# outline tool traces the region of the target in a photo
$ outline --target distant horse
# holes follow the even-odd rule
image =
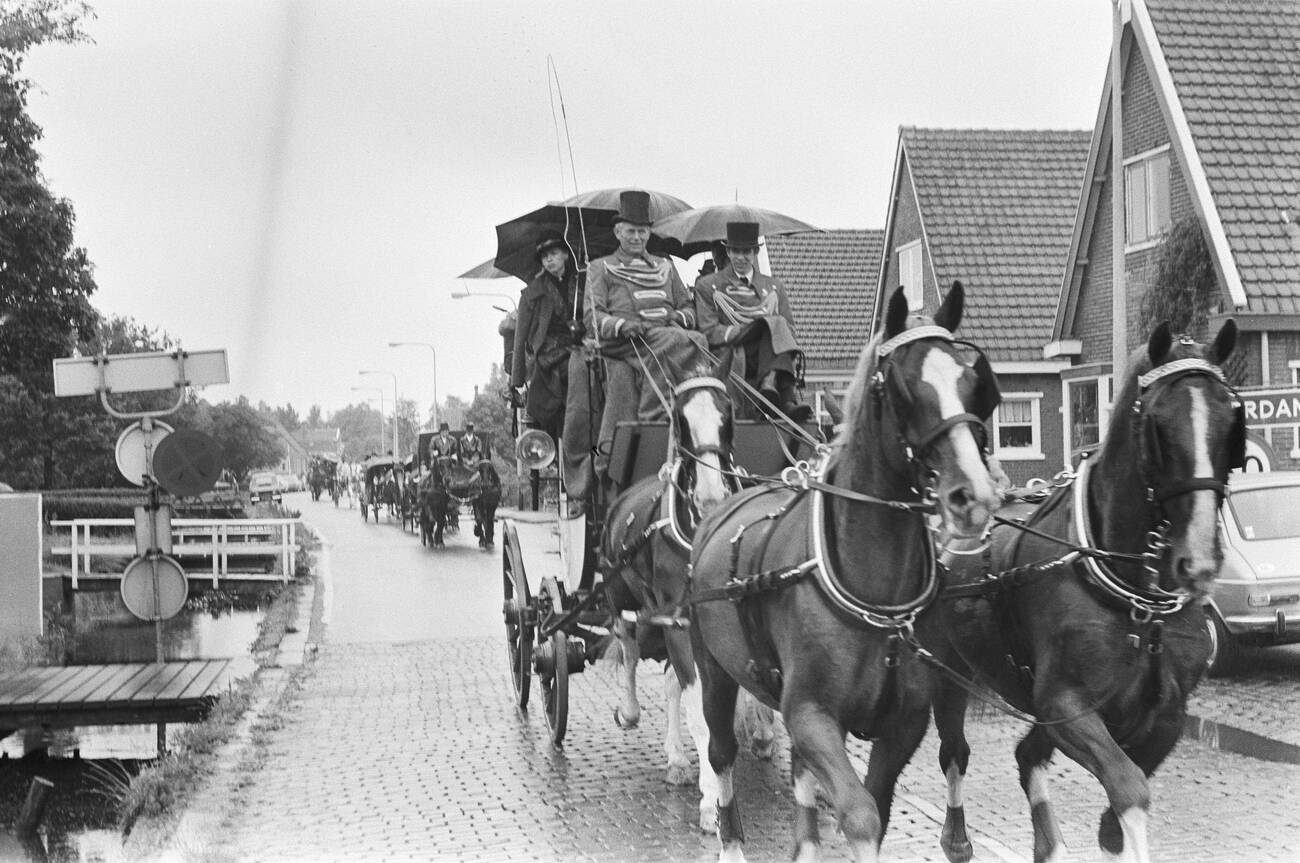
[[[474,533],[478,540],[479,547],[485,549],[494,549],[495,525],[496,512],[501,500],[501,479],[489,458],[481,458],[477,464],[477,473],[471,484],[472,506],[475,522]]]
[[[444,473],[451,461],[450,457],[436,458],[430,463],[428,473],[419,483],[420,499],[420,527],[422,544],[438,549],[445,547],[443,538],[447,519],[447,511],[452,505],[452,499],[445,484]]]
[[[686,618],[691,544],[698,519],[740,488],[733,463],[733,407],[725,384],[717,375],[701,375],[678,384],[673,393],[670,420],[670,446],[665,467],[658,475],[646,477],[615,499],[609,507],[601,544],[607,598],[616,612],[635,612],[641,622],[664,627],[662,635],[672,672],[668,678],[668,724],[664,747],[668,760],[667,780],[674,785],[690,783],[690,762],[681,745],[681,702],[685,700],[688,728],[703,761],[708,740]],[[638,724],[640,710],[636,686],[636,669],[640,647],[636,633],[637,626],[620,617],[614,624],[625,675],[624,703],[613,712],[616,724],[627,729]],[[716,795],[709,783],[710,772],[703,769],[701,779],[700,825],[711,832],[716,821]],[[771,711],[766,711],[767,722],[758,733],[758,749],[771,755]]]
[[[1182,733],[1187,698],[1203,673],[1210,647],[1201,600],[1212,586],[1222,561],[1217,518],[1229,469],[1244,463],[1245,423],[1219,367],[1235,346],[1236,325],[1228,320],[1207,350],[1186,336],[1173,341],[1167,325],[1157,326],[1145,348],[1133,353],[1100,454],[1085,460],[1072,484],[1063,482],[1028,518],[1024,531],[1001,526],[992,533],[988,555],[967,555],[952,563],[954,585],[944,592],[941,617],[924,634],[942,660],[972,672],[1016,708],[1038,719],[1015,750],[1021,785],[1030,803],[1036,862],[1054,858],[1063,844],[1047,795],[1047,763],[1057,747],[1099,779],[1109,799],[1097,835],[1102,850],[1138,861],[1148,860],[1149,777],[1171,751]],[[959,680],[936,674],[934,712],[941,740],[940,765],[949,782],[949,807],[940,842],[951,861],[971,858],[960,789],[971,753],[963,732],[968,694]]]
[[[949,535],[972,536],[982,532],[998,499],[981,452],[985,421],[999,402],[997,386],[984,355],[952,337],[963,312],[964,292],[956,282],[932,320],[910,316],[902,289],[889,300],[883,331],[864,347],[850,390],[845,423],[828,463],[813,470],[788,472],[788,484],[760,486],[731,497],[698,525],[692,556],[692,645],[703,689],[703,709],[709,732],[708,765],[716,782],[721,859],[743,859],[743,831],[733,789],[732,772],[738,746],[732,723],[739,684],[782,713],[790,738],[795,803],[795,854],[802,859],[816,856],[819,846],[816,790],[826,792],[855,860],[876,860],[889,817],[897,777],[923,738],[929,722],[930,671],[910,649],[913,619],[933,602],[940,582],[927,513],[938,513]],[[865,783],[859,780],[845,749],[845,733],[873,741]]]

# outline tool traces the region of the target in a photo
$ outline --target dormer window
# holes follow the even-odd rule
[[[904,289],[909,309],[914,312],[919,312],[923,307],[922,242],[917,240],[897,248],[899,283]]]
[[[1169,195],[1170,181],[1170,153],[1169,144],[1124,160],[1126,250],[1131,251],[1155,244],[1171,224]]]

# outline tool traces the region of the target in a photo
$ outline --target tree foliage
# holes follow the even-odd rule
[[[1162,244],[1157,262],[1157,272],[1153,283],[1141,299],[1141,331],[1148,332],[1163,321],[1168,321],[1174,333],[1189,333],[1199,338],[1206,336],[1210,316],[1219,310],[1220,292],[1211,256],[1198,220],[1193,214],[1180,220],[1171,227]]]
[[[509,390],[509,376],[502,366],[493,363],[489,381],[486,386],[481,388],[465,413],[464,420],[475,424],[475,431],[488,437],[494,454],[508,456],[514,452],[515,441],[512,435],[511,408],[505,397]]]

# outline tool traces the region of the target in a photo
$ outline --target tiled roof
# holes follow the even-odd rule
[[[853,368],[859,354],[869,335],[872,302],[883,246],[883,230],[843,229],[781,237],[766,237],[767,253],[772,272],[786,287],[808,368]]]
[[[983,348],[993,360],[1042,360],[1041,347],[1050,340],[1089,149],[1091,131],[947,130],[902,128],[902,143],[921,211],[936,279],[942,291],[956,278],[966,286],[966,309],[960,333]]]
[[[1208,181],[1252,311],[1274,313],[1300,313],[1300,5],[1291,0],[1145,0]]]

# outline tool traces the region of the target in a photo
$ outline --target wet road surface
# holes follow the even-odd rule
[[[506,669],[498,552],[480,553],[467,526],[441,553],[428,550],[396,524],[364,525],[358,511],[308,501],[289,501],[330,540],[328,622],[324,644],[278,729],[270,735],[265,760],[226,815],[229,843],[218,856],[238,860],[714,860],[717,840],[697,831],[695,786],[670,787],[663,780],[661,671],[648,662],[638,670],[644,716],[638,730],[621,731],[611,721],[618,690],[614,670],[600,665],[572,678],[568,736],[563,751],[550,746],[543,716],[514,709]],[[1152,781],[1151,845],[1154,860],[1300,860],[1300,768],[1231,754],[1185,739]],[[972,766],[966,789],[976,860],[1030,860],[1033,849],[1026,804],[1016,781],[1012,750],[1023,726],[998,715],[971,722]],[[903,775],[881,856],[884,861],[942,861],[938,838],[945,795],[932,732]],[[751,860],[788,860],[792,797],[788,788],[788,761],[783,745],[772,763],[742,753],[736,775]],[[1094,830],[1105,799],[1098,783],[1072,763],[1058,756],[1051,790],[1072,861],[1097,859]],[[847,850],[823,806],[824,860],[847,860]],[[1272,696],[1300,704],[1293,685],[1271,688]],[[1209,699],[1231,698],[1232,683],[1214,684]],[[855,741],[851,748],[861,767],[870,747]]]

